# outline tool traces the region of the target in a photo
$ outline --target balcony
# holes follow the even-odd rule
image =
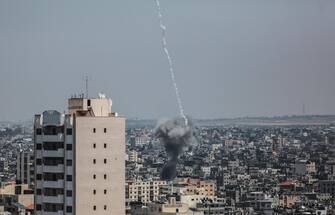
[[[67,190],[73,190],[74,188],[73,187],[73,183],[71,182],[67,182],[65,187],[66,187]]]
[[[64,171],[64,165],[62,164],[60,164],[56,166],[43,166],[43,172],[56,173],[63,173]]]
[[[42,139],[42,135],[36,135],[35,138],[35,143],[42,143],[43,142]]]
[[[73,151],[66,151],[66,158],[71,159],[73,159]],[[74,147],[74,146],[73,145],[73,147]]]
[[[36,150],[36,158],[42,158],[42,150]]]
[[[66,197],[66,203],[65,201],[66,205],[71,206],[73,205],[73,198],[71,197]]]
[[[45,157],[63,157],[64,155],[64,149],[60,149],[56,150],[43,150],[42,152],[42,156]]]
[[[43,202],[46,203],[64,203],[64,197],[63,195],[59,195],[57,196],[43,196],[42,199],[43,197]]]
[[[54,212],[40,211],[36,211],[36,215],[64,215],[64,211],[60,210],[62,211]]]
[[[67,135],[65,138],[65,142],[68,144],[73,144],[73,135]]]
[[[43,181],[43,187],[48,188],[63,188],[64,186],[64,180],[59,180],[57,181]]]
[[[67,166],[66,169],[65,173],[68,175],[70,174],[71,176],[73,173],[73,167],[71,166]]]
[[[43,140],[43,141],[52,142],[64,142],[64,134],[62,133],[60,133],[56,135],[44,135],[42,136]]]
[[[40,173],[39,174],[43,172],[43,168],[42,165],[36,165],[36,168],[35,169],[36,173]]]

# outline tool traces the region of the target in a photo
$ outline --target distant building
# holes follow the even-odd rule
[[[294,181],[289,181],[291,180],[282,182],[279,184],[280,190],[285,191],[295,191],[297,186],[297,183]]]
[[[131,147],[135,147],[136,145],[136,137],[135,136],[131,136],[129,139],[129,142]]]
[[[140,202],[147,203],[155,201],[158,201],[160,195],[162,195],[162,189],[167,186],[167,182],[166,181],[156,180],[143,181],[139,180],[135,180],[133,181],[128,181],[127,184],[126,194],[128,203],[129,202]]]
[[[229,212],[229,208],[224,206],[226,205],[222,203],[205,202],[207,203],[197,203],[195,208],[191,208],[189,214],[209,215],[212,214],[230,214]]]
[[[7,161],[6,158],[0,158],[0,168],[1,172],[6,171],[9,169],[8,159]]]
[[[149,143],[150,142],[150,138],[149,137],[145,135],[143,135],[135,137],[135,145],[145,145]]]
[[[184,179],[179,179],[178,178],[176,187],[173,189],[178,190],[179,193],[184,194],[194,194],[206,196],[213,196],[215,195],[216,187],[216,182],[214,181],[209,180],[205,180],[186,178],[182,178]]]
[[[299,199],[298,198],[296,195],[282,195],[281,197],[280,195],[279,202],[280,206],[286,208],[292,208]]]
[[[138,160],[138,152],[134,150],[130,150],[128,153],[128,158],[130,159],[127,159],[131,162],[137,162]]]
[[[298,175],[303,176],[307,174],[312,174],[316,172],[316,169],[315,164],[316,163],[305,160],[297,160],[295,163],[295,174]]]
[[[327,161],[325,167],[325,171],[328,176],[328,179],[335,179],[335,160],[329,160],[331,161]]]
[[[4,214],[7,215],[15,214],[22,215],[30,215],[34,214],[34,196],[32,188],[27,184],[17,184],[13,181],[14,182],[8,182],[4,184],[3,185],[0,189],[0,215]]]
[[[5,159],[4,158],[0,158],[0,172],[4,172],[5,168]]]
[[[147,207],[138,208],[137,210],[133,210],[131,214],[134,215],[188,215],[193,213],[189,213],[189,208],[187,204],[182,204],[184,203],[177,202],[175,197],[170,197],[168,202],[166,203],[161,202],[149,203]]]
[[[17,171],[16,178],[19,183],[28,184],[32,184],[34,181],[34,156],[33,152],[19,152],[17,155],[17,167],[16,165]]]
[[[324,181],[319,181],[319,185],[320,191],[321,193],[325,193],[330,194],[334,199],[335,195],[335,181],[333,180],[322,180]]]
[[[203,173],[205,178],[210,176],[211,171],[211,167],[203,166],[205,167],[201,167],[201,169]]]

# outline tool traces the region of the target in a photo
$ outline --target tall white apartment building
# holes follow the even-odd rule
[[[125,214],[125,118],[119,116],[111,111],[112,101],[104,96],[92,99],[80,98],[72,98],[68,100],[69,110],[66,115],[57,111],[46,111],[39,115],[35,115],[34,128],[35,156],[35,203],[36,215],[82,215]]]

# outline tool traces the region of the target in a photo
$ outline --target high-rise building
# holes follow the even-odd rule
[[[34,156],[33,152],[22,152],[24,151],[17,153],[17,171],[16,178],[19,183],[28,184],[32,184],[34,181]]]
[[[125,214],[125,118],[119,116],[115,113],[111,112],[112,101],[101,94],[98,98],[93,99],[79,98],[72,98],[68,100],[69,109],[69,113],[65,114],[55,111],[45,111],[42,115],[35,115],[34,130],[36,174],[35,199],[36,215],[48,214],[52,215],[57,214],[75,215],[112,214]]]

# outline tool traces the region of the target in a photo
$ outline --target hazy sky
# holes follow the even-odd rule
[[[271,115],[302,114],[302,104],[306,103],[306,112],[310,114],[335,114],[335,0],[160,0],[167,29],[167,37],[171,54],[174,60],[177,81],[187,114],[197,118],[204,118]],[[33,115],[47,109],[57,109],[61,111],[66,110],[66,99],[72,94],[84,91],[84,77],[87,73],[90,77],[89,89],[91,97],[102,91],[113,98],[113,110],[123,113],[128,117],[155,118],[176,116],[178,113],[176,101],[168,70],[167,61],[162,51],[160,33],[154,0],[100,0],[96,1],[76,0],[0,0],[0,120],[10,120],[31,119]]]

